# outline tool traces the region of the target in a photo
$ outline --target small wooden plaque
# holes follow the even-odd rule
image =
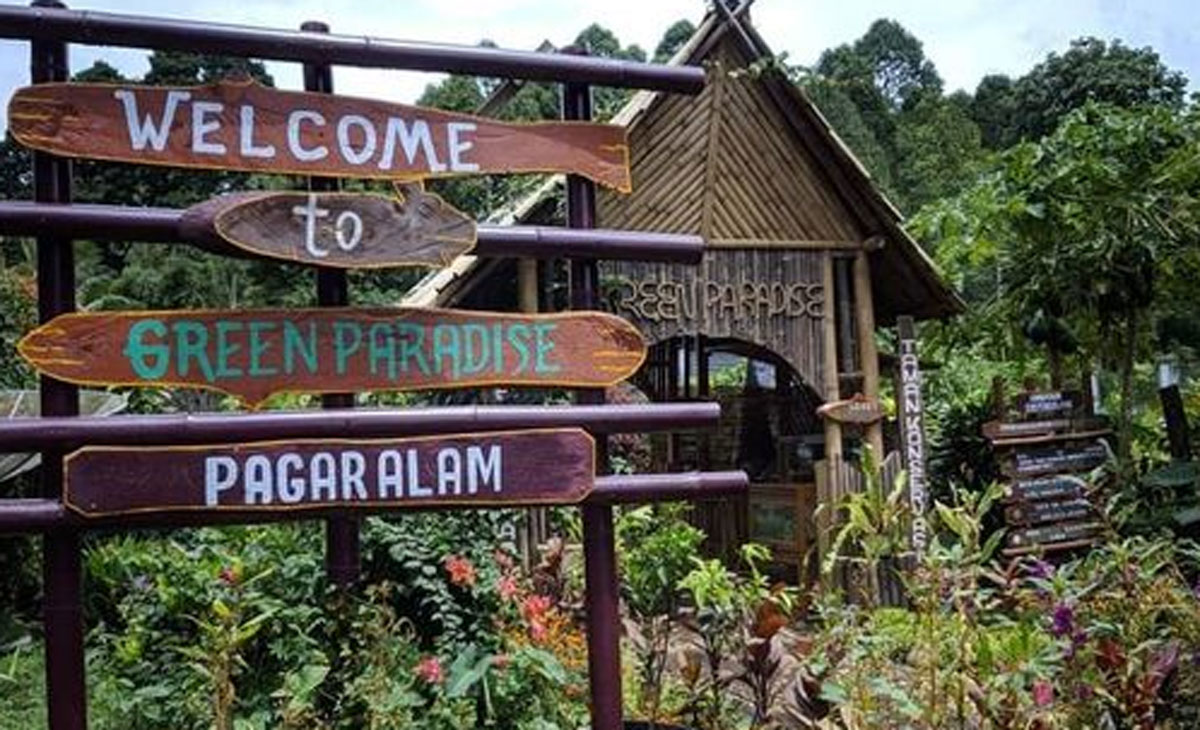
[[[146,447],[86,447],[66,456],[63,500],[67,507],[86,517],[189,511],[229,511],[243,513],[266,513],[339,509],[391,509],[572,504],[583,500],[594,486],[594,440],[582,429],[551,429],[380,440],[302,440],[223,445]]]
[[[476,222],[415,182],[398,187],[397,197],[368,193],[306,192],[246,192],[219,197],[186,210],[181,224],[187,239],[207,242],[219,250],[230,245],[244,252],[304,264],[353,269],[365,269],[408,266],[442,267],[473,248],[476,240]]]
[[[869,397],[859,393],[848,399],[834,401],[824,404],[817,409],[818,414],[833,421],[845,424],[865,425],[877,422],[883,418],[883,408],[878,399]]]

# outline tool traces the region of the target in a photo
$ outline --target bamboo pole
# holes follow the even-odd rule
[[[841,424],[827,417],[824,421],[825,441],[825,460],[824,479],[818,479],[818,506],[824,506],[817,519],[819,559],[823,560],[828,550],[837,506],[840,497],[838,486],[840,475],[843,449]],[[835,284],[833,254],[826,250],[822,260],[822,277],[824,293],[823,321],[823,342],[824,356],[823,379],[824,400],[828,402],[839,398],[836,318],[833,309]]]
[[[855,294],[856,319],[858,334],[859,354],[863,394],[870,398],[878,399],[880,394],[880,380],[877,348],[875,338],[875,319],[870,274],[870,263],[865,251],[859,251],[855,257],[853,267],[853,275]],[[885,456],[883,452],[882,421],[877,421],[866,426],[866,440],[880,464]]]

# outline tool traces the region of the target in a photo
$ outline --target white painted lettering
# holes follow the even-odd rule
[[[254,108],[250,105],[242,105],[240,109],[240,152],[242,156],[252,158],[261,158],[270,159],[275,157],[277,149],[271,144],[265,144],[261,146],[254,145],[254,131],[255,121]]]
[[[352,499],[367,499],[367,495],[364,481],[365,465],[365,459],[361,453],[350,450],[341,452],[340,459],[342,498],[348,501]]]
[[[143,151],[148,143],[154,151],[164,151],[177,108],[180,103],[190,100],[191,96],[190,92],[180,91],[168,91],[162,116],[157,127],[148,113],[143,119],[139,119],[137,100],[134,92],[124,89],[119,89],[114,92],[114,97],[122,102],[125,114],[131,148],[136,151]]]
[[[349,114],[340,118],[337,125],[337,139],[341,156],[350,164],[359,165],[367,161],[375,152],[377,140],[375,129],[369,119],[359,115]],[[355,150],[352,145],[350,131],[351,126],[355,126],[361,129],[364,138],[361,149]]]
[[[237,479],[238,473],[238,463],[230,456],[210,456],[205,459],[205,506],[218,506],[220,494],[233,486]]]
[[[475,495],[479,486],[486,486],[490,484],[494,493],[502,492],[501,473],[502,475],[501,448],[498,444],[487,447],[486,455],[482,447],[470,446],[467,450],[468,476],[468,492]]]
[[[414,120],[410,129],[402,118],[389,116],[384,138],[384,144],[378,167],[384,170],[391,170],[396,152],[396,141],[398,137],[408,165],[412,167],[419,147],[426,160],[426,169],[431,172],[445,172],[446,166],[438,160],[428,123],[421,119]]]
[[[407,463],[408,489],[411,497],[424,497],[433,496],[434,492],[433,487],[422,486],[419,481],[420,475],[417,450],[411,449],[406,453]]]
[[[333,501],[337,499],[337,486],[336,463],[333,455],[327,452],[318,452],[311,457],[310,464],[310,501]]]
[[[438,495],[445,496],[450,489],[455,496],[461,494],[461,478],[462,474],[461,455],[457,449],[451,448],[444,448],[437,453],[437,467]]]
[[[321,258],[328,256],[328,251],[317,247],[316,242],[316,219],[327,217],[331,211],[317,207],[317,196],[313,193],[309,193],[306,206],[293,206],[292,215],[304,217],[305,223],[305,249],[312,257]]]
[[[457,122],[451,122],[447,124],[448,144],[448,155],[451,170],[459,172],[476,172],[480,169],[478,164],[463,161],[461,155],[474,147],[474,142],[462,139],[460,135],[467,133],[474,133],[478,127],[475,123]]]
[[[249,457],[245,462],[244,495],[246,505],[272,503],[273,482],[270,459],[262,454]]]
[[[279,457],[276,466],[276,489],[282,502],[291,504],[299,502],[303,499],[306,485],[305,480],[301,477],[292,476],[293,469],[303,469],[303,461],[299,455],[294,453],[285,453]]]
[[[310,110],[299,109],[292,111],[289,115],[287,125],[287,136],[289,151],[293,157],[299,161],[306,162],[321,160],[328,155],[328,148],[323,145],[318,145],[311,148],[303,147],[301,141],[301,123],[305,121],[311,122],[315,126],[324,126],[326,122],[325,118],[320,113]]]
[[[350,210],[345,210],[337,216],[335,223],[335,236],[338,247],[348,252],[354,249],[361,240],[363,233],[363,221],[358,214]],[[349,235],[345,232],[346,224],[349,224],[350,231]]]
[[[205,119],[209,114],[219,115],[223,109],[223,104],[213,102],[197,101],[192,103],[192,152],[199,154],[224,155],[227,150],[223,143],[209,141],[205,138],[209,133],[219,130],[221,125],[220,119]]]
[[[403,498],[402,459],[399,451],[392,449],[382,451],[379,455],[377,463],[377,490],[378,498],[382,500]]]

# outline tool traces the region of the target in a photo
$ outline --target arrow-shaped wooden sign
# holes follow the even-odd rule
[[[186,239],[205,241],[219,249],[231,246],[252,254],[319,266],[362,269],[407,266],[443,267],[475,246],[476,222],[415,182],[397,187],[398,197],[367,193],[309,192],[246,192],[217,197],[186,210],[181,225]]]
[[[510,123],[458,113],[366,99],[280,90],[247,80],[188,87],[163,87],[82,83],[43,84],[19,89],[9,103],[9,130],[25,146],[66,156],[181,167],[409,181],[469,174],[546,172],[578,174],[625,193],[632,189],[625,127],[585,122]]]
[[[392,509],[569,504],[581,501],[594,487],[594,441],[581,429],[548,429],[381,440],[296,440],[227,445],[145,447],[86,447],[69,455],[65,460],[64,504],[86,517],[169,512],[210,511],[269,513],[331,509]]]
[[[635,326],[613,315],[597,312],[526,315],[412,308],[219,310],[74,313],[61,315],[30,332],[18,344],[19,353],[40,371],[55,378],[80,384],[203,387],[230,393],[255,406],[276,391],[317,393],[503,386],[605,387],[633,375],[646,356],[646,343]]]

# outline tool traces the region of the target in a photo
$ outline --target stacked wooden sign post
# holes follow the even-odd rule
[[[577,503],[583,508],[593,728],[621,726],[617,594],[611,506],[614,502],[728,495],[747,488],[742,472],[604,477],[604,433],[707,426],[719,415],[714,404],[603,406],[603,388],[633,375],[646,355],[646,343],[635,326],[597,311],[596,258],[611,256],[696,263],[704,243],[695,237],[618,231],[490,230],[485,254],[572,258],[572,312],[542,315],[350,307],[345,269],[443,265],[485,240],[483,229],[422,186],[426,178],[493,173],[567,173],[569,227],[594,227],[594,184],[631,189],[624,129],[590,122],[590,82],[695,94],[704,84],[703,70],[330,35],[322,24],[306,24],[302,33],[70,11],[50,1],[28,8],[0,7],[0,37],[32,39],[33,82],[9,103],[9,129],[34,155],[36,203],[0,203],[0,234],[38,236],[40,326],[20,340],[18,352],[42,373],[42,418],[0,422],[0,450],[42,449],[44,498],[0,501],[0,530],[45,532],[45,626],[50,727],[86,727],[79,533],[90,527],[168,526],[325,516],[330,580],[349,587],[357,573],[357,517],[367,512]],[[74,237],[192,244],[220,254],[258,257],[319,267],[316,309],[74,312]],[[517,125],[470,116],[332,94],[331,63],[563,81],[564,121]],[[283,91],[239,80],[185,88],[66,83],[68,41],[271,58],[305,63],[306,92]],[[71,157],[193,168],[272,172],[307,176],[299,190],[235,193],[180,211],[70,205]],[[76,385],[201,387],[232,394],[254,409],[279,392],[322,393],[323,412],[78,418]],[[491,387],[577,387],[579,406],[352,410],[355,391]],[[338,193],[338,177],[393,180],[391,192]]]
[[[1080,392],[1070,391],[1036,392],[1028,391],[1021,394],[1015,406],[1015,416],[985,424],[984,431],[1000,460],[1002,472],[1010,483],[1003,509],[1008,530],[1004,554],[1008,556],[1062,552],[1092,545],[1101,528],[1085,475],[1108,460],[1110,451],[1106,441],[1111,435],[1106,423],[1091,414]]]

